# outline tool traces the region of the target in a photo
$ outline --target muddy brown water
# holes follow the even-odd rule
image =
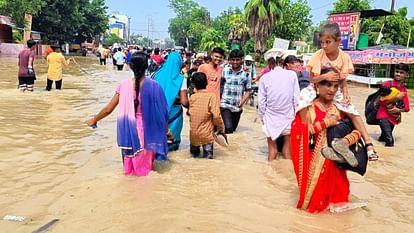
[[[125,177],[122,173],[121,156],[116,146],[115,113],[99,123],[98,129],[94,130],[85,125],[85,120],[105,105],[112,96],[118,81],[132,76],[128,71],[119,72],[112,70],[110,64],[106,67],[99,66],[96,58],[75,57],[80,65],[72,64],[64,70],[63,91],[44,91],[46,83],[46,65],[44,59],[38,58],[34,66],[38,75],[34,93],[20,93],[17,89],[17,61],[15,57],[0,56],[0,218],[7,214],[26,217],[25,222],[13,222],[0,220],[0,232],[32,232],[53,219],[60,219],[48,232],[262,232],[414,232],[414,170],[413,115],[409,113],[403,116],[403,123],[395,129],[396,146],[390,150],[374,140],[382,159],[370,164],[365,178],[349,173],[351,184],[351,202],[367,202],[368,206],[340,214],[327,213],[312,215],[295,208],[298,192],[290,160],[279,159],[271,163],[266,161],[267,145],[254,108],[247,106],[243,113],[238,131],[229,137],[230,144],[229,148],[215,147],[216,160],[191,159],[189,154],[188,119],[185,119],[182,147],[179,151],[170,153],[170,163],[156,163],[155,171],[146,177]],[[362,110],[365,97],[375,89],[351,86],[352,101]],[[372,138],[378,138],[379,128],[369,126]]]

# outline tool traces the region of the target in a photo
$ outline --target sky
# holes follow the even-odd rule
[[[168,30],[169,19],[174,18],[176,14],[168,7],[169,1],[167,0],[106,0],[106,4],[108,7],[107,13],[111,13],[116,11],[131,17],[131,33],[139,34],[154,39],[160,39],[169,37]],[[210,13],[212,17],[219,15],[222,11],[226,10],[230,7],[238,7],[242,9],[247,0],[196,0],[199,4],[207,9]],[[334,0],[307,0],[312,10],[311,11],[313,23],[316,24],[327,17],[327,11],[332,10]],[[408,7],[408,18],[414,17],[414,0],[396,0],[396,9],[406,6]],[[371,0],[371,5],[374,8],[390,9],[391,0]]]

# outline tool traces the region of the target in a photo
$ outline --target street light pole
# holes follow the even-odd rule
[[[127,42],[128,46],[130,43],[130,27],[131,17],[128,17],[128,27]]]

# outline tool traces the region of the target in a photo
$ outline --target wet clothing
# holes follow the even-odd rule
[[[52,53],[48,55],[47,59],[48,67],[47,79],[54,81],[62,80],[63,70],[63,65],[66,66],[67,66],[70,62],[66,60],[62,53],[52,52]]]
[[[326,210],[330,204],[348,203],[350,190],[346,170],[337,168],[335,162],[326,159],[321,155],[321,150],[328,145],[327,140],[327,132],[326,127],[316,131],[312,134],[308,127],[319,128],[311,126],[314,124],[323,125],[323,120],[327,113],[314,103],[308,107],[308,115],[312,124],[304,123],[298,113],[292,124],[291,134],[292,156],[292,160],[298,184],[299,192],[299,198],[297,208],[305,210],[311,213],[317,213]],[[339,117],[344,117],[337,108],[333,113]]]
[[[384,87],[394,88],[398,89],[399,92],[403,92],[407,93],[403,98],[403,99],[395,102],[391,102],[387,100],[379,101],[379,105],[377,115],[376,117],[379,121],[381,131],[381,135],[379,140],[385,142],[385,146],[390,146],[391,148],[394,144],[393,132],[394,126],[401,122],[401,113],[396,114],[394,115],[388,112],[388,108],[392,108],[396,106],[397,107],[404,110],[404,112],[410,112],[410,105],[408,97],[407,89],[404,84],[400,85],[394,80],[383,83]]]
[[[205,90],[201,90],[191,96],[189,101],[190,101],[189,109],[190,119],[190,144],[194,146],[199,146],[212,143],[214,142],[213,132],[214,134],[214,128],[217,127],[217,131],[224,132],[224,125],[220,111],[217,98],[213,93],[210,93]]]
[[[259,102],[258,111],[260,119],[264,125],[265,131],[267,136],[271,137],[272,140],[276,140],[284,131],[289,131],[291,123],[295,116],[295,107],[299,97],[300,92],[296,74],[294,71],[286,70],[280,67],[276,67],[275,69],[265,74],[261,79],[259,89]]]
[[[19,84],[18,86],[19,90],[24,91],[28,90],[29,91],[33,91],[34,85],[36,78],[34,71],[32,72],[34,73],[29,73],[29,68],[28,70],[29,63],[29,59],[32,58],[34,63],[34,60],[35,54],[33,50],[28,49],[24,49],[19,53],[18,57],[19,61],[19,65],[18,78]]]
[[[177,97],[179,101],[179,95],[182,88],[183,90],[183,85],[185,85],[184,90],[186,90],[186,82],[184,78],[180,73],[180,71],[182,64],[182,59],[180,54],[176,52],[171,52],[166,60],[159,70],[155,72],[153,76],[155,81],[157,81],[165,93],[169,114],[168,127],[173,135],[173,142],[169,144],[169,151],[177,150],[181,141],[181,133],[183,125],[183,110],[181,104],[177,99]]]
[[[118,145],[121,149],[123,158],[125,175],[129,175],[146,176],[152,169],[152,163],[156,155],[161,159],[167,159],[168,150],[167,141],[165,130],[167,126],[168,115],[165,96],[159,85],[153,80],[146,78],[142,85],[141,91],[138,97],[133,89],[132,79],[124,80],[117,87],[116,92],[119,96],[117,124],[117,139]],[[134,102],[137,97],[140,101],[136,112]]]

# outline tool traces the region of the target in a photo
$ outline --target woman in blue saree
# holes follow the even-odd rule
[[[180,70],[182,66],[182,60],[181,55],[177,52],[171,52],[168,56],[167,60],[163,64],[159,70],[153,75],[154,80],[155,80],[159,83],[165,94],[167,100],[167,104],[169,111],[169,117],[168,126],[170,134],[169,137],[168,146],[170,151],[178,150],[181,139],[181,133],[183,125],[183,110],[182,106],[187,107],[189,103],[187,93],[187,87],[185,78],[180,74]]]

